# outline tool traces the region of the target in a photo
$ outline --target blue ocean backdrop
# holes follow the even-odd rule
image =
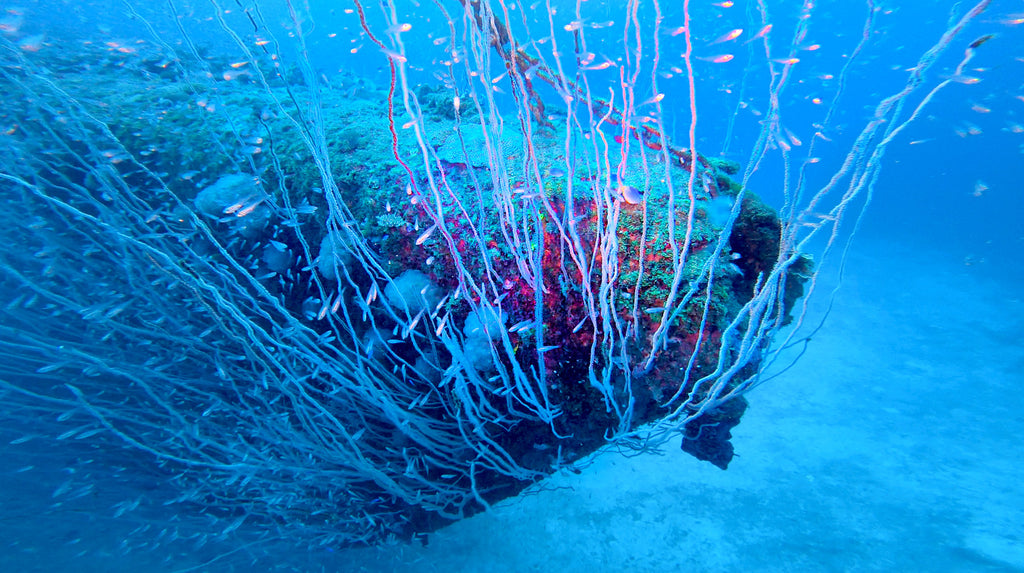
[[[1024,344],[1024,3],[1017,1],[651,0],[113,1],[42,0],[0,5],[0,238],[0,571],[1024,571]]]

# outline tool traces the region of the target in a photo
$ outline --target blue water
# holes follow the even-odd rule
[[[1024,3],[995,0],[954,38],[906,101],[902,123],[933,88],[942,85],[917,118],[886,147],[877,182],[853,201],[806,304],[805,343],[785,349],[764,375],[770,379],[747,395],[750,407],[732,434],[736,455],[726,472],[680,452],[678,436],[658,451],[629,457],[609,447],[478,513],[407,542],[392,536],[369,548],[317,543],[283,519],[272,526],[246,521],[224,531],[234,518],[203,507],[236,507],[242,516],[257,496],[240,484],[232,499],[168,502],[204,480],[204,469],[184,469],[88,429],[64,437],[80,418],[60,419],[70,403],[47,402],[45,396],[69,395],[59,381],[35,384],[36,374],[23,366],[36,329],[22,323],[4,334],[0,423],[0,570],[8,571],[1024,571],[1024,455],[1017,437],[1024,434],[1024,287]],[[392,78],[387,57],[370,41],[350,3],[212,4],[172,0],[166,3],[26,2],[0,13],[5,83],[21,77],[21,61],[58,55],[77,69],[44,72],[73,97],[79,80],[133,67],[157,36],[177,51],[242,62],[234,32],[255,52],[247,10],[277,35],[267,48],[286,63],[309,59],[307,74],[349,94],[385,93]],[[776,144],[770,147],[747,186],[775,208],[782,208],[802,166],[811,191],[827,184],[882,101],[907,87],[909,70],[974,3],[943,0],[891,3],[832,0],[812,7],[779,96],[782,145],[792,146],[787,165]],[[769,108],[771,71],[781,72],[803,12],[797,2],[765,1],[771,62],[757,34],[764,26],[757,2],[691,2],[697,151],[708,157],[726,157],[748,169]],[[563,26],[583,25],[593,61],[618,64],[589,72],[595,95],[618,83],[627,7],[591,1],[580,24],[570,2],[505,3],[516,23],[526,10],[531,40],[554,37],[562,53],[573,52],[573,36]],[[689,91],[683,62],[682,3],[663,2],[658,83],[666,130],[677,147],[689,148]],[[438,83],[450,31],[436,4],[397,2],[410,84]],[[7,212],[4,248],[13,261],[32,222]],[[388,7],[366,5],[368,27],[384,38]],[[28,118],[0,107],[0,126],[13,138]],[[643,113],[651,107],[650,67],[636,87],[636,105]],[[179,150],[191,162],[225,162],[213,147]],[[391,133],[356,125],[359,136],[387,146]],[[495,82],[497,104],[515,106],[507,78]],[[4,179],[3,197],[16,209],[23,190]],[[555,89],[539,87],[555,117],[562,113]],[[23,291],[0,292],[0,306],[24,304]],[[637,19],[650,32],[653,4],[640,3]],[[168,347],[143,352],[172,356],[179,344],[168,326]],[[0,174],[19,173],[15,155],[4,153]],[[62,320],[59,302],[43,311],[48,327]],[[645,35],[639,60],[652,63],[656,47]],[[973,41],[975,54],[960,77],[953,72]],[[871,12],[870,42],[852,58]],[[65,245],[87,242],[70,234],[44,238]],[[811,157],[808,150],[828,113],[831,118]],[[548,40],[529,45],[558,61]],[[27,387],[44,399],[23,399],[11,386]],[[450,15],[460,14],[459,2],[441,2]],[[736,28],[743,30],[735,40],[714,41]],[[0,286],[16,284],[7,268]],[[398,103],[397,127],[408,120]],[[297,90],[304,74],[292,67]],[[141,427],[141,437],[165,435]],[[807,247],[821,253],[821,237]],[[226,81],[255,84],[251,76]],[[850,62],[841,93],[838,79]]]

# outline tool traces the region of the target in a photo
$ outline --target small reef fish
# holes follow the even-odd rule
[[[621,184],[615,189],[620,198],[626,203],[632,205],[638,205],[642,203],[644,199],[643,193],[635,187],[627,184]]]
[[[396,34],[409,31],[412,29],[412,25],[408,23],[396,23],[385,30],[386,33],[392,34]]]
[[[725,63],[730,61],[734,59],[734,54],[721,54],[719,55],[702,57],[698,57],[697,59],[713,63]]]
[[[745,44],[749,43],[758,39],[765,38],[770,32],[773,26],[772,24],[768,24],[763,27],[752,37],[743,43]]]
[[[719,37],[710,43],[709,45],[713,45],[726,42],[731,41],[739,37],[743,33],[743,29],[737,28]]]
[[[981,197],[988,189],[989,191],[989,187],[984,181],[979,180],[975,183],[973,193],[971,194],[975,197]]]

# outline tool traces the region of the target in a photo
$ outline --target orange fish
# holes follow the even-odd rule
[[[739,37],[743,33],[743,29],[737,28],[719,37],[708,45],[717,44],[733,40]]]
[[[666,94],[663,93],[659,93],[654,96],[643,102],[641,105],[645,105],[657,103],[663,100]]]
[[[734,55],[730,54],[722,54],[720,55],[704,57],[698,57],[698,59],[714,63],[723,63],[728,62],[734,59]]]
[[[766,37],[771,30],[773,26],[772,24],[768,24],[759,30],[757,34],[756,34],[744,43],[748,43],[758,39]]]
[[[603,70],[609,68],[615,64],[609,60],[607,60],[599,64],[592,65],[586,66],[579,68],[586,71],[592,71]]]

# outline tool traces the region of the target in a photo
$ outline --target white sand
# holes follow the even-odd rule
[[[748,396],[752,405],[733,435],[738,456],[725,472],[680,452],[676,443],[661,456],[624,457],[605,453],[579,475],[566,472],[549,479],[546,490],[503,502],[492,511],[455,524],[430,536],[429,547],[401,546],[367,550],[282,554],[252,566],[243,549],[199,571],[276,571],[547,572],[564,573],[704,571],[1024,571],[1024,367],[1024,291],[1018,282],[990,278],[994,267],[966,266],[951,255],[860,241],[850,262],[847,278],[831,317],[797,365]],[[88,514],[72,516],[55,509],[31,515],[50,495],[34,486],[30,473],[4,473],[0,489],[2,547],[0,571],[172,571],[206,562],[210,557],[205,552],[118,551],[116,530],[96,527]],[[830,278],[813,300],[812,312],[824,307]],[[126,531],[139,523],[118,523]]]
[[[623,457],[606,453],[580,475],[565,472],[548,481],[549,490],[501,504],[490,513],[465,520],[431,536],[429,546],[356,552],[354,566],[368,570],[594,573],[604,571],[1024,571],[1024,385],[1024,288],[985,277],[981,270],[946,255],[858,243],[832,316],[796,366],[750,395],[751,408],[733,434],[739,456],[725,472],[673,449],[662,456]],[[818,296],[813,307],[820,310],[828,296]]]

